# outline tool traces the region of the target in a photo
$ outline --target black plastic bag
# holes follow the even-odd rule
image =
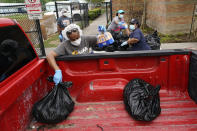
[[[159,38],[158,34],[156,30],[153,34],[149,34],[145,36],[146,41],[148,45],[149,45],[152,50],[160,50],[161,43],[160,42],[160,36]]]
[[[139,79],[133,79],[128,83],[124,89],[124,90],[123,94],[125,107],[130,116],[136,120],[143,121],[151,121],[157,117],[160,113],[161,112],[160,103],[159,92],[160,88],[159,84],[155,89],[154,87],[143,80]]]
[[[70,96],[68,91],[67,88],[71,86],[72,86],[72,82],[64,82],[60,83],[56,86],[42,99],[36,103],[34,104],[32,114],[33,112],[33,115],[38,122],[50,124],[55,124],[60,122],[66,119],[71,112],[73,111],[74,107],[75,104]]]
[[[114,45],[108,45],[110,46],[106,46],[105,49],[106,52],[114,52],[115,50]]]
[[[93,44],[93,48],[92,46],[93,50],[98,51],[104,51],[104,47],[99,47],[96,43],[94,46]]]
[[[114,38],[114,46],[115,50],[120,51],[127,51],[127,50],[129,46],[130,45],[126,45],[122,47],[121,44],[129,39],[129,38],[125,33],[124,35],[121,31],[120,33],[112,33],[112,35]]]
[[[124,34],[121,32],[115,33],[117,32],[111,32],[112,35],[114,39],[113,47],[114,51],[126,51],[129,46],[127,45],[126,44],[123,48],[121,45],[121,44],[129,39],[129,37],[125,34]]]

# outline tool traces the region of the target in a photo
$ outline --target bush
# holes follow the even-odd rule
[[[101,8],[94,8],[96,9],[90,10],[88,12],[88,16],[90,20],[94,20],[96,18],[101,15]]]

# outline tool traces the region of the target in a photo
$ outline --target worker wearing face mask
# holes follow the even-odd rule
[[[71,22],[70,18],[67,17],[67,10],[66,9],[62,9],[61,12],[62,16],[58,18],[57,23],[57,28],[59,35],[60,42],[64,41],[63,40],[62,30],[64,30],[64,28],[68,26]]]
[[[115,17],[113,19],[107,30],[113,35],[113,34],[118,33],[119,33],[121,29],[126,29],[128,27],[124,20],[124,13],[126,13],[122,10],[118,10],[118,12],[117,12]]]
[[[67,26],[62,32],[63,37],[64,37],[67,39],[61,43],[56,49],[52,51],[47,55],[47,59],[49,64],[55,71],[55,73],[53,79],[56,85],[60,82],[62,81],[62,75],[61,70],[57,64],[55,60],[55,57],[62,55],[75,55],[92,53],[91,50],[94,45],[97,44],[97,37],[95,36],[84,36],[82,35],[82,31],[78,25],[74,24],[71,24]]]
[[[123,46],[129,44],[131,48],[128,49],[132,51],[145,50],[149,50],[151,49],[149,45],[146,42],[146,40],[143,34],[140,29],[140,24],[138,20],[136,19],[132,19],[129,26],[129,29],[126,29],[128,36],[129,34],[129,39],[121,44],[121,46]]]

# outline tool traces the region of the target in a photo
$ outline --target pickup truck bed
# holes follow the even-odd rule
[[[124,52],[120,54],[115,53],[107,54],[94,54],[87,56],[67,56],[57,58],[58,64],[63,72],[64,81],[73,81],[73,86],[68,90],[76,103],[74,110],[66,120],[56,125],[43,125],[32,120],[31,110],[34,103],[43,97],[52,87],[52,83],[47,82],[46,78],[50,75],[54,75],[54,72],[43,58],[39,60],[35,59],[26,66],[16,75],[8,79],[7,83],[1,89],[1,114],[0,125],[4,125],[3,131],[9,128],[12,130],[19,129],[17,130],[25,129],[29,131],[38,129],[39,128],[52,131],[73,130],[89,130],[93,131],[98,130],[122,130],[120,131],[136,130],[197,130],[197,106],[193,100],[188,96],[188,86],[196,87],[196,77],[194,77],[193,85],[189,84],[190,60],[190,51],[174,50],[170,51],[155,51],[147,55],[147,52],[131,53]],[[161,87],[160,93],[161,105],[161,114],[156,119],[151,122],[141,122],[133,120],[128,114],[124,108],[123,99],[123,89],[128,82],[135,78],[141,78],[155,86],[160,83]],[[17,77],[17,81],[13,79]],[[13,116],[10,118],[7,116]]]
[[[40,126],[46,130],[56,131],[65,130],[93,130],[91,131],[100,130],[122,130],[120,131],[136,130],[197,130],[197,104],[189,97],[187,88],[189,71],[189,55],[185,52],[175,51],[174,53],[167,52],[163,54],[161,53],[154,53],[148,57],[132,55],[121,55],[120,58],[113,54],[103,55],[87,56],[85,59],[83,56],[79,57],[60,57],[58,63],[65,72],[64,76],[68,81],[73,81],[74,85],[70,90],[72,96],[76,103],[74,110],[66,120],[56,125],[50,126],[42,126],[38,123],[32,122],[29,127],[29,130],[35,130],[31,128],[36,128]],[[124,108],[123,98],[122,95],[124,87],[130,79],[139,77],[148,81],[154,85],[161,84],[162,87],[160,91],[161,108],[162,110],[160,115],[156,119],[151,122],[142,122],[133,120],[129,115]],[[83,85],[80,89],[80,82]],[[90,59],[94,57],[95,59]]]
[[[141,122],[133,120],[129,115],[124,108],[124,104],[122,101],[108,102],[81,103],[76,103],[75,109],[70,115],[67,120],[63,121],[63,122],[51,127],[46,125],[42,127],[39,123],[32,122],[28,130],[36,130],[31,128],[37,128],[41,126],[41,129],[53,131],[60,131],[64,129],[67,131],[71,130],[74,131],[84,130],[101,131],[102,129],[105,131],[112,131],[117,130],[121,131],[140,130],[149,130],[153,131],[164,130],[177,130],[181,131],[190,130],[197,130],[197,106],[187,95],[187,93],[181,94],[181,95],[174,92],[170,92],[162,89],[160,92],[161,108],[162,110],[160,116],[151,122]]]
[[[11,42],[14,46],[0,52],[1,63],[0,82],[0,131],[32,131],[40,129],[54,131],[73,130],[77,131],[82,130],[100,131],[101,130],[107,131],[114,130],[122,131],[135,130],[184,130],[197,130],[197,98],[197,51],[185,50],[136,51],[128,52],[117,52],[101,54],[93,54],[70,56],[61,56],[56,59],[58,64],[62,71],[63,81],[72,81],[73,85],[69,91],[76,104],[74,110],[66,120],[56,125],[45,125],[35,122],[31,114],[33,104],[45,96],[52,88],[54,84],[47,81],[47,77],[53,75],[54,71],[49,66],[45,58],[39,58],[36,54],[31,43],[21,28],[16,22],[9,19],[0,19],[0,47],[3,49],[8,46],[9,47]],[[140,78],[154,86],[161,85],[160,95],[161,105],[161,113],[156,119],[151,122],[142,122],[133,120],[128,114],[124,108],[123,99],[123,90],[126,84],[131,80],[136,78]]]

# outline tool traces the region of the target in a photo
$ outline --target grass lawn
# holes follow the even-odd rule
[[[60,34],[56,33],[50,36],[49,37],[48,39],[44,41],[44,44],[45,48],[57,47],[60,42],[59,39],[59,35]]]
[[[172,43],[185,42],[189,42],[187,41],[192,42],[197,42],[197,38],[194,37],[192,33],[191,38],[190,40],[189,38],[189,34],[187,33],[179,33],[175,35],[171,35],[158,33],[160,38],[161,43]],[[151,34],[155,31],[153,29],[146,26],[146,27],[143,28],[142,31],[144,34],[145,35],[147,34]]]
[[[1,17],[13,19],[19,20],[17,19],[24,19],[28,18],[28,15],[26,14],[15,14],[13,15],[3,16]]]

